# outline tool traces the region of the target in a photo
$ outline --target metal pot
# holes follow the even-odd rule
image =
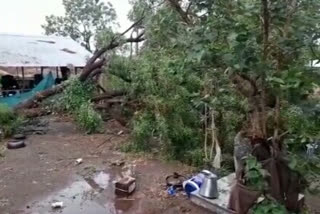
[[[205,174],[204,180],[202,185],[201,185],[199,194],[204,197],[207,198],[214,199],[218,198],[219,194],[218,193],[218,188],[217,181],[218,179],[216,175],[212,173],[208,174]]]

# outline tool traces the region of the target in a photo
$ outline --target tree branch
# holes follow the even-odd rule
[[[102,100],[111,98],[119,96],[121,96],[125,95],[125,91],[110,91],[108,92],[107,92],[101,95],[99,95],[91,99],[92,102],[98,102]]]
[[[103,73],[103,69],[99,68],[97,69],[90,73],[90,74],[88,78],[91,78],[95,77],[95,76],[100,74]]]
[[[191,22],[189,18],[187,13],[182,9],[180,4],[179,4],[177,0],[167,0],[170,4],[179,14],[185,23],[189,25],[191,24]]]
[[[106,52],[106,51],[111,50],[120,45],[119,41],[118,41],[120,37],[124,35],[132,29],[141,22],[144,18],[144,16],[138,20],[138,21],[133,24],[126,30],[120,34],[119,35],[119,36],[114,37],[108,45],[104,47],[99,50],[96,51],[93,56],[89,59],[88,64],[92,64],[94,62]]]

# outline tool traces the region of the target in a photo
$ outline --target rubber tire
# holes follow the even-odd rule
[[[26,136],[22,134],[17,134],[12,137],[16,140],[25,140],[26,138]]]
[[[9,141],[7,144],[7,148],[10,149],[17,149],[22,148],[26,146],[24,141]]]

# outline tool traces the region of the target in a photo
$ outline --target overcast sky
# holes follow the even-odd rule
[[[62,3],[62,0],[0,0],[0,33],[10,33],[19,34],[34,35],[45,34],[41,26],[45,21],[45,16],[53,14],[56,15],[63,15],[64,11]],[[128,0],[109,0],[115,8],[118,16],[118,21],[121,25],[120,30],[126,29],[130,24],[127,18],[127,14],[130,9],[130,5],[128,4]]]

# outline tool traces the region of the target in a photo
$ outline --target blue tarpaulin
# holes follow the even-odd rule
[[[52,73],[49,73],[37,86],[30,91],[29,92],[17,94],[10,97],[2,97],[0,98],[0,102],[1,104],[5,104],[12,108],[21,103],[27,100],[36,94],[42,91],[53,87],[54,85],[54,79]]]

